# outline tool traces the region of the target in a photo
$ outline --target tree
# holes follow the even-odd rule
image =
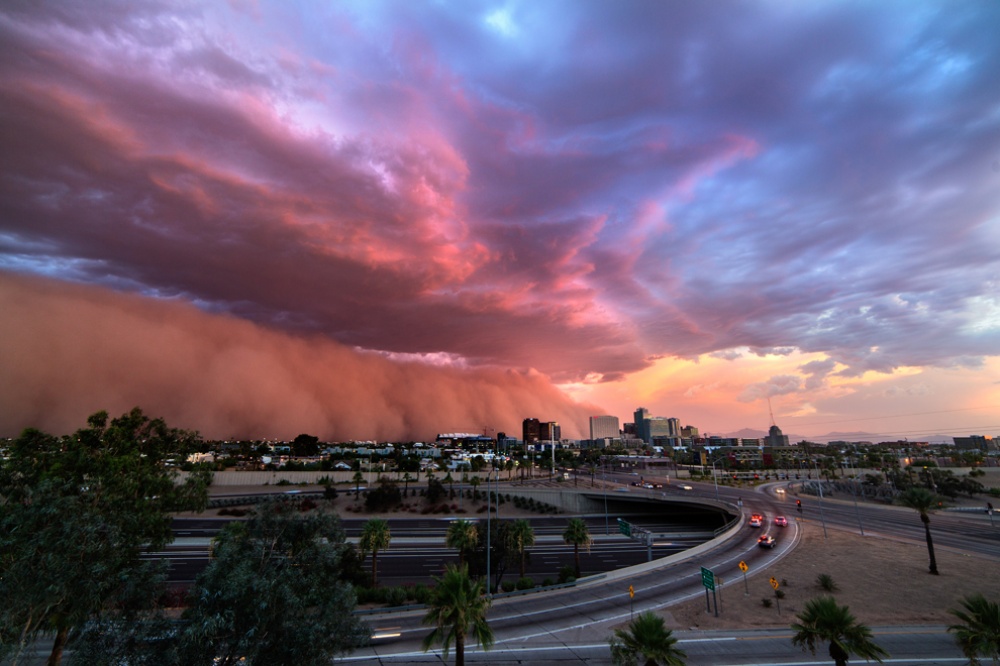
[[[651,612],[642,612],[630,622],[627,629],[616,629],[610,641],[612,663],[616,666],[636,666],[640,655],[645,659],[644,666],[684,666],[687,654],[676,646],[677,640],[666,627],[663,618]]]
[[[298,500],[282,498],[261,503],[248,521],[228,523],[213,543],[213,559],[197,580],[190,597],[192,606],[185,614],[179,649],[181,663],[230,665],[245,659],[250,664],[323,664],[361,644],[369,634],[367,627],[354,616],[355,597],[352,587],[342,580],[341,556],[349,547],[335,514],[299,511]]]
[[[408,471],[403,474],[404,487],[404,491],[403,496],[406,497],[409,482],[415,480]]]
[[[515,542],[519,558],[520,564],[519,573],[521,578],[525,578],[526,569],[527,549],[535,544],[535,538],[534,531],[529,521],[525,519],[519,519],[514,521],[511,527],[511,535]]]
[[[55,632],[48,664],[59,664],[71,630],[83,625],[87,620],[128,607],[134,607],[154,600],[162,575],[157,565],[139,561],[142,551],[161,551],[172,539],[170,511],[204,509],[211,473],[195,471],[179,484],[177,471],[164,463],[169,458],[186,455],[197,448],[200,438],[194,433],[169,428],[162,419],[149,419],[137,408],[109,422],[108,413],[101,411],[88,418],[87,427],[69,436],[55,437],[34,429],[25,430],[10,448],[8,457],[0,463],[0,596],[0,653],[16,645],[19,653],[42,632]]]
[[[300,434],[291,442],[291,447],[293,455],[302,457],[313,456],[317,455],[319,451],[319,441],[318,437],[313,436],[306,434]]]
[[[585,521],[579,518],[574,518],[569,520],[568,525],[562,536],[566,544],[574,546],[575,575],[578,579],[581,574],[579,551],[581,546],[588,550],[591,545],[592,539]]]
[[[982,657],[993,659],[993,663],[1000,663],[1000,603],[989,602],[981,593],[964,598],[961,602],[964,610],[950,610],[962,623],[949,626],[948,631],[954,633],[956,641],[963,653],[969,660],[970,666],[980,666]]]
[[[377,587],[377,558],[379,550],[388,550],[391,540],[391,535],[388,522],[382,519],[370,519],[364,525],[360,536],[359,545],[362,554],[372,552],[372,574],[371,583],[373,587]]]
[[[486,615],[491,603],[489,598],[485,596],[483,584],[472,579],[464,565],[458,567],[448,565],[443,576],[437,579],[428,604],[428,611],[423,621],[427,625],[434,626],[433,630],[423,641],[422,647],[425,652],[439,642],[443,645],[443,657],[447,660],[452,642],[455,646],[455,666],[464,666],[464,650],[467,636],[471,636],[488,651],[494,643],[494,635],[487,622]]]
[[[929,555],[929,572],[934,575],[939,575],[937,567],[932,538],[929,526],[930,521],[929,514],[939,503],[939,498],[933,493],[926,489],[916,486],[912,486],[902,493],[898,499],[899,503],[918,512],[925,529],[925,538]]]
[[[356,483],[356,499],[360,497],[360,485],[364,480],[364,474],[359,470],[354,473],[352,480]]]
[[[854,654],[867,660],[874,660],[882,664],[882,657],[889,657],[888,653],[873,641],[871,629],[858,622],[846,606],[839,606],[834,598],[829,596],[821,596],[807,601],[804,610],[796,616],[800,621],[791,625],[793,632],[792,643],[816,655],[817,644],[829,642],[829,654],[837,666],[846,666],[850,655]]]
[[[475,523],[465,520],[456,520],[450,523],[446,533],[445,542],[448,547],[458,550],[459,556],[459,567],[465,566],[465,554],[473,549],[478,541],[478,532]]]

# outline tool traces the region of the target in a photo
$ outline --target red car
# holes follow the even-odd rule
[[[775,525],[783,527],[787,527],[788,523],[786,517],[782,516],[776,516],[774,521]]]
[[[749,521],[749,526],[754,527],[761,527],[763,523],[763,516],[759,514],[753,514]]]

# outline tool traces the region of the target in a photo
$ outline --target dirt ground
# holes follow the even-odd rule
[[[914,532],[920,542],[905,542],[831,529],[825,539],[821,526],[806,523],[802,540],[792,553],[766,569],[748,577],[749,596],[745,592],[743,576],[739,570],[715,573],[723,578],[719,618],[707,612],[704,596],[662,612],[670,628],[711,630],[788,626],[809,599],[824,593],[816,582],[818,574],[829,574],[840,589],[833,595],[841,605],[847,605],[857,618],[870,626],[913,624],[951,624],[954,620],[947,610],[957,607],[964,596],[980,592],[990,599],[1000,599],[1000,551],[995,558],[983,558],[938,547],[935,551],[940,576],[928,574],[929,558],[921,523],[914,512]],[[770,577],[775,577],[786,596],[780,600],[780,615],[776,606],[764,608],[762,598],[774,599],[774,592],[769,582]]]

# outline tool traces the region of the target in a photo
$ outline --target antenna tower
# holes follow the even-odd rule
[[[770,397],[767,398],[768,403],[770,419],[770,424],[772,427],[776,425],[771,404]]]

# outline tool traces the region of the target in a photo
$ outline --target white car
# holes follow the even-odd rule
[[[692,486],[687,484],[683,484],[679,486],[681,490],[688,491],[694,490]]]

